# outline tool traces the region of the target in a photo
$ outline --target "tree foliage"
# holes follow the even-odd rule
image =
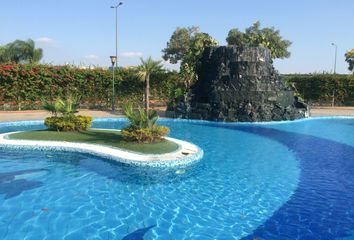
[[[288,50],[291,44],[291,42],[282,38],[280,34],[279,30],[275,30],[274,27],[269,28],[269,27],[264,28],[260,28],[260,22],[258,21],[250,27],[245,29],[245,32],[241,32],[236,28],[230,30],[226,39],[228,45],[235,45],[241,47],[260,47],[258,46],[266,47],[271,50],[272,58],[286,58],[290,57],[290,53]]]
[[[215,46],[219,43],[207,33],[200,32],[198,27],[192,26],[194,27],[182,28],[177,28],[173,33],[165,49],[162,50],[163,54],[163,59],[173,64],[180,62],[180,73],[184,79],[186,90],[195,81],[197,77],[196,73],[200,60],[205,48],[211,46]]]
[[[173,33],[171,37],[169,42],[167,44],[166,48],[162,50],[164,60],[168,61],[173,64],[175,64],[184,59],[184,58],[190,47],[192,42],[196,35],[200,33],[200,31],[198,27],[192,26],[193,27],[183,28],[178,27]]]
[[[35,47],[35,43],[32,39],[28,39],[27,41],[20,40],[16,40],[3,46],[0,46],[0,63],[6,62],[25,63],[37,63],[42,59],[43,55],[43,51],[41,48],[37,48]]]
[[[351,50],[345,53],[345,61],[349,64],[348,68],[349,70],[354,72],[354,49]]]

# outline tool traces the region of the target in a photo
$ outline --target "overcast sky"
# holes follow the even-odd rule
[[[293,42],[290,48],[291,56],[288,60],[275,60],[275,67],[282,73],[306,73],[328,71],[333,71],[334,59],[334,47],[330,44],[334,42],[338,45],[337,72],[342,73],[348,73],[347,65],[344,59],[344,53],[354,47],[354,0],[298,0],[294,1],[276,0],[255,0],[251,1],[239,0],[126,0],[119,8],[118,39],[119,65],[127,66],[139,64],[139,56],[146,57],[151,56],[155,59],[161,59],[161,51],[165,46],[176,27],[199,26],[203,32],[207,32],[219,41],[222,46],[226,43],[225,39],[230,29],[235,27],[243,30],[259,19],[263,27],[275,26],[284,38]],[[1,0],[0,31],[0,45],[19,39],[33,38],[39,47],[44,48],[44,55],[43,62],[55,64],[73,63],[78,64],[91,64],[105,66],[110,64],[109,56],[115,54],[115,29],[114,10],[109,7],[119,2],[110,0],[37,0],[33,1],[21,0]],[[166,62],[166,67],[177,68]]]

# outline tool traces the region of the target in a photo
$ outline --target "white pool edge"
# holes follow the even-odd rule
[[[9,139],[8,136],[15,133],[22,132],[20,131],[15,132],[9,132],[0,134],[0,147],[10,148],[8,149],[47,151],[45,150],[56,151],[76,152],[89,154],[110,160],[122,163],[139,166],[164,167],[170,167],[188,165],[192,164],[200,160],[203,156],[203,150],[191,143],[173,138],[166,137],[165,139],[176,143],[179,147],[176,151],[170,153],[160,154],[148,154],[138,153],[130,151],[126,151],[123,149],[95,144],[79,143],[60,141],[45,141],[23,140],[19,140]]]

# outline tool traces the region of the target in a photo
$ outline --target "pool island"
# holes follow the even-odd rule
[[[119,130],[109,129],[89,129],[85,131],[65,132],[60,132],[48,130],[39,130],[31,131],[11,132],[0,135],[0,145],[5,145],[6,147],[26,149],[41,150],[70,151],[88,153],[111,160],[134,165],[155,166],[177,166],[190,164],[201,159],[203,155],[203,151],[195,145],[185,141],[166,137],[162,141],[154,143],[139,143],[126,141]]]

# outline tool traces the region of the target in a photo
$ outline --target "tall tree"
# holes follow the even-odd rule
[[[279,30],[275,30],[274,27],[268,28],[269,27],[264,28],[260,28],[260,22],[258,21],[250,27],[245,29],[245,32],[241,32],[236,28],[230,30],[226,39],[228,45],[234,45],[242,47],[257,47],[261,46],[266,47],[270,50],[273,59],[278,58],[286,58],[290,57],[290,53],[288,50],[291,44],[291,42],[282,38],[280,34]]]
[[[142,58],[140,58],[141,62],[141,64],[139,67],[140,76],[144,79],[145,83],[145,110],[148,115],[149,112],[149,106],[150,86],[150,75],[155,72],[161,71],[162,69],[161,61],[155,61],[150,57],[145,60]]]
[[[36,63],[40,61],[42,59],[43,55],[43,51],[41,48],[37,48],[35,47],[35,43],[32,39],[28,39],[27,41],[20,40],[16,40],[13,42],[9,43],[4,46],[0,47],[0,62],[5,62],[26,63]]]
[[[351,50],[345,53],[345,60],[349,65],[348,70],[349,68],[349,70],[354,72],[354,49]]]
[[[200,59],[203,53],[205,48],[209,46],[215,46],[219,43],[207,33],[200,32],[198,27],[192,26],[194,27],[182,28],[177,28],[173,33],[165,49],[162,50],[163,54],[163,59],[173,64],[180,62],[180,72],[185,81],[186,90],[195,81],[197,77],[196,72]]]
[[[188,51],[192,42],[196,35],[200,33],[200,31],[198,27],[192,26],[193,27],[183,28],[178,27],[173,33],[171,37],[169,42],[167,42],[167,44],[166,48],[162,50],[163,54],[163,59],[167,61],[169,59],[170,63],[175,64],[182,60],[185,56],[185,55]]]

